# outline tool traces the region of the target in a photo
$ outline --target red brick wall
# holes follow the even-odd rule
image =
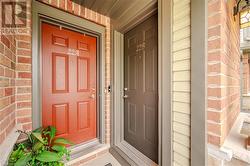
[[[15,36],[13,35],[1,35],[0,46],[0,144],[4,140],[11,130],[15,125],[15,107],[16,109],[15,100],[15,75],[16,53],[16,47]]]
[[[16,123],[16,117],[15,113],[16,107],[16,94],[15,81],[16,75],[15,71],[16,65],[16,46],[17,48],[16,38],[15,34],[4,34],[0,33],[0,142],[1,144],[5,138],[6,140],[6,138],[15,125]],[[10,21],[13,18],[9,16],[11,15],[7,15],[6,20],[6,22]],[[6,10],[5,12],[7,13],[11,12]]]
[[[25,130],[26,129],[30,129],[31,125],[31,34],[19,35],[20,34],[3,35],[1,32],[0,53],[0,144],[4,141],[16,123],[22,123]],[[29,0],[27,0],[28,16],[28,28],[30,31],[30,17],[31,5]],[[7,19],[11,19],[11,15],[7,15]]]
[[[208,120],[207,119],[208,129],[208,142],[215,145],[220,146],[222,145],[234,122],[240,110],[240,40],[239,35],[240,31],[239,26],[239,21],[238,17],[233,18],[233,7],[235,4],[235,0],[209,0],[208,11],[208,110],[207,114]]]
[[[32,126],[31,106],[32,100],[31,95],[32,97],[31,86],[32,78],[31,67],[32,58],[31,45],[31,0],[25,2],[27,2],[27,12],[28,16],[27,21],[28,26],[27,27],[30,33],[23,35],[16,34],[16,42],[17,46],[16,51],[16,120],[18,124],[21,124],[24,130],[30,130]]]
[[[15,119],[17,123],[22,125],[25,130],[32,130],[32,85],[32,70],[31,72],[32,64],[31,39],[31,34],[27,35],[1,36],[0,49],[0,119],[0,144],[1,144],[15,124]],[[111,46],[110,39],[111,34],[110,25],[110,19],[107,17],[85,8],[75,3],[70,0],[38,0],[44,3],[54,7],[65,11],[104,26],[106,29],[106,34],[105,49],[106,54],[105,61],[105,86],[107,87],[110,83],[111,74],[110,73],[111,62],[110,53]],[[106,143],[110,143],[110,126],[111,122],[110,109],[110,95],[106,93],[105,100],[105,123],[106,135],[105,139]],[[28,3],[28,29],[31,30],[31,1],[29,0]]]

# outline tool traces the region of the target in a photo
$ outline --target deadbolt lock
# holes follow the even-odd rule
[[[128,95],[124,95],[123,97],[124,99],[128,98]]]

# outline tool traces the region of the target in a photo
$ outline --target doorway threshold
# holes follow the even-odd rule
[[[108,144],[101,144],[98,139],[95,139],[83,144],[79,144],[71,147],[68,149],[71,151],[70,160],[65,162],[65,165],[69,166],[70,165],[79,165],[84,163],[88,161],[96,158],[96,157],[109,152],[110,145]]]

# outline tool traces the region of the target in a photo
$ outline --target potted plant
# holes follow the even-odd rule
[[[63,160],[69,160],[69,156],[70,152],[69,151],[66,147],[67,145],[71,145],[73,144],[69,141],[63,138],[56,138],[55,136],[56,132],[56,128],[52,126],[49,126],[45,128],[40,128],[35,130],[31,132],[17,131],[27,135],[28,139],[15,145],[13,150],[9,158],[8,165],[11,166],[60,166],[64,165]]]

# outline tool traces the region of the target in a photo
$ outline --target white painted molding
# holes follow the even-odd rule
[[[13,148],[20,134],[20,133],[17,132],[17,130],[21,130],[22,128],[20,124],[17,124],[12,130],[1,145],[0,146],[0,166],[6,165],[10,154],[11,154]]]

